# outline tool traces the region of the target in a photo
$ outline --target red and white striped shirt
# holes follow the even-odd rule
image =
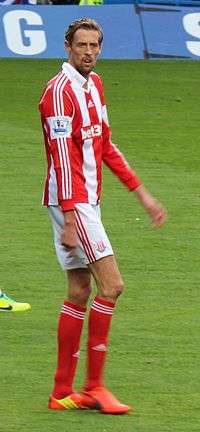
[[[94,72],[90,73],[87,89],[83,87],[86,82],[84,77],[68,63],[64,63],[61,72],[48,83],[41,98],[39,106],[45,142],[47,161],[47,174],[44,191],[43,204],[47,206],[52,205],[60,205],[63,211],[72,210],[76,203],[89,203],[93,205],[99,203],[101,191],[102,161],[106,164],[130,190],[134,189],[140,185],[140,181],[128,165],[123,156],[110,139],[110,131],[104,99],[102,83],[100,77]]]

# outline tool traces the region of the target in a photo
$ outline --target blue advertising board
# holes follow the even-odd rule
[[[144,58],[187,58],[200,59],[200,8],[183,8],[171,6],[147,5],[137,5],[135,9],[139,19],[142,34],[144,50]]]
[[[104,41],[101,58],[108,59],[131,59],[154,58],[183,58],[200,59],[200,8],[151,5],[144,4],[136,5],[104,5],[103,7],[77,6],[5,6],[0,8],[0,57],[54,58],[64,58],[66,54],[64,48],[64,33],[69,24],[76,19],[86,16],[93,18],[102,26],[104,33]]]

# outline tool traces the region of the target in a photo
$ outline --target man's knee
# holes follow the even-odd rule
[[[86,305],[91,292],[91,288],[90,285],[79,287],[74,287],[70,289],[70,287],[69,286],[68,293],[68,298],[72,303],[77,304],[81,306],[85,306]]]
[[[76,269],[74,270],[69,270],[67,274],[68,274],[68,300],[72,302],[81,306],[85,306],[86,305],[91,292],[91,279],[90,272],[86,269]]]
[[[110,301],[115,302],[123,290],[124,284],[114,256],[107,256],[93,263],[90,267],[96,282],[98,291],[98,295]]]
[[[122,294],[124,288],[124,284],[122,279],[121,278],[116,280],[111,282],[112,283],[105,285],[101,285],[103,286],[99,287],[100,293],[101,296],[108,299],[113,299],[111,300],[116,301],[118,297]]]

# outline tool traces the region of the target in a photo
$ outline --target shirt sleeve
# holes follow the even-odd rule
[[[42,96],[39,107],[41,113],[41,117],[47,153],[47,158],[52,158],[56,175],[58,195],[58,201],[63,211],[66,211],[74,209],[72,172],[71,158],[72,148],[72,131],[73,109],[72,103],[66,92],[60,89],[56,89],[51,85]]]
[[[111,138],[111,134],[107,115],[106,104],[102,108],[102,126],[103,148],[103,161],[106,165],[120,180],[129,190],[133,190],[137,188],[141,183],[141,181],[136,174],[133,169],[130,168],[128,163],[121,152],[119,150],[116,145],[112,143]]]

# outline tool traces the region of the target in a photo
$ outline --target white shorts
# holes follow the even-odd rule
[[[73,255],[72,256],[71,251],[61,244],[61,235],[64,223],[64,216],[59,206],[48,206],[48,212],[53,225],[54,240],[55,248],[58,260],[63,270],[79,268],[86,268],[88,264],[110,255],[113,255],[113,250],[102,223],[101,220],[100,209],[99,205],[95,206],[85,203],[76,204],[75,208],[76,224],[78,236],[78,244]]]

